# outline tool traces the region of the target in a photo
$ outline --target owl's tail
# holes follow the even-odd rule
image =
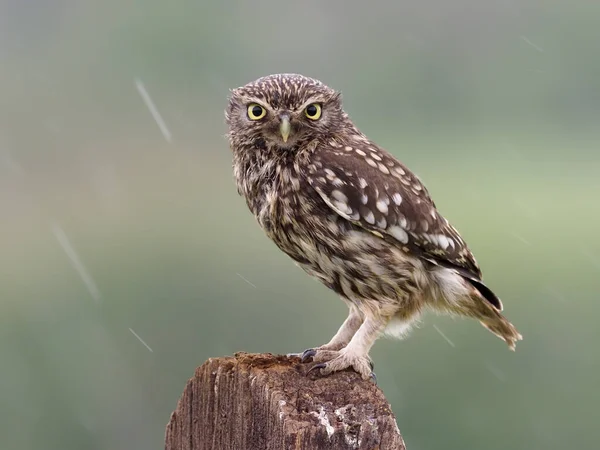
[[[452,309],[461,315],[471,317],[480,321],[483,326],[500,338],[506,342],[510,349],[514,351],[516,346],[516,342],[522,340],[522,336],[512,324],[503,315],[500,308],[498,308],[485,296],[477,289],[472,295],[465,298],[458,302]]]
[[[515,351],[516,343],[517,341],[522,340],[522,336],[510,322],[499,312],[490,308],[490,313],[480,318],[480,323],[486,328],[500,338],[505,341],[511,350]]]

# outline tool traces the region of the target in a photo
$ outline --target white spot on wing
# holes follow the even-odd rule
[[[345,204],[341,203],[338,201],[332,201],[328,196],[324,194],[323,190],[320,188],[315,186],[315,190],[316,190],[327,205],[343,217],[349,220],[351,220],[350,214],[352,214],[352,210]]]
[[[404,229],[398,226],[395,225],[388,228],[388,233],[392,236],[399,241],[403,243],[408,243],[408,235]]]
[[[396,193],[392,195],[392,199],[396,205],[400,205],[402,201],[402,198],[400,194],[398,193]]]
[[[352,210],[346,203],[335,200],[333,200],[332,203],[336,210],[338,210],[342,212],[346,215],[346,218],[350,218],[350,214],[352,214]]]
[[[449,245],[448,238],[444,235],[437,235],[436,237],[439,244],[442,248],[442,249],[446,250]]]
[[[376,206],[379,211],[384,214],[387,214],[388,212],[388,207],[384,200],[379,200],[376,202]]]
[[[348,200],[347,196],[342,192],[338,190],[333,190],[331,194],[335,199],[339,201],[347,204]]]

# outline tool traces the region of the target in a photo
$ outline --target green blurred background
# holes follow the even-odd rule
[[[185,1],[0,0],[0,449],[162,449],[164,428],[188,379],[205,359],[238,351],[287,353],[327,342],[346,316],[345,306],[333,293],[308,277],[266,239],[234,188],[223,113],[229,89],[274,72],[298,72],[318,78],[343,92],[346,110],[366,134],[399,157],[424,180],[440,209],[463,234],[480,262],[488,283],[504,300],[506,314],[525,336],[514,353],[476,322],[429,315],[405,342],[381,339],[372,351],[380,386],[390,400],[409,450],[496,449],[597,449],[600,441],[599,420],[600,206],[600,3],[591,1],[411,0],[377,2]],[[161,131],[146,103],[148,93],[167,127]]]

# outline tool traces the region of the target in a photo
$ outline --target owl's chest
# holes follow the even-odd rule
[[[272,162],[263,162],[255,160],[244,160],[237,163],[234,167],[234,171],[237,183],[238,191],[245,199],[248,206],[267,235],[274,239],[286,229],[286,227],[298,221],[301,213],[304,193],[303,191],[306,187],[298,168],[291,162],[281,162],[277,164]]]
[[[310,201],[305,192],[295,188],[287,181],[279,179],[276,182],[265,185],[259,195],[253,211],[260,225],[263,229],[265,233],[281,247],[287,251],[286,243],[291,240],[294,240],[295,236],[303,233],[307,225],[306,216],[310,209],[309,204]]]

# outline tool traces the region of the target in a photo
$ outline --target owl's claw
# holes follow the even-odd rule
[[[377,385],[377,378],[375,372],[371,372],[370,377],[372,382],[376,385]]]
[[[328,367],[328,363],[317,363],[310,368],[306,373],[307,375],[312,372],[315,371],[321,375],[329,375],[335,371]],[[361,375],[363,379],[369,379],[377,386],[377,378],[375,372],[371,371],[367,378],[365,378],[365,374],[361,373],[353,367],[353,369]]]
[[[376,378],[373,372],[373,364],[367,355],[360,355],[344,350],[340,351],[307,349],[303,355],[303,360],[307,361],[311,357],[315,363],[308,371],[307,374],[316,371],[322,376],[326,376],[336,372],[351,368],[360,375],[365,381],[370,379],[376,382]]]
[[[304,351],[301,356],[301,362],[304,363],[308,362],[313,359],[317,353],[318,352],[314,349],[311,348]]]
[[[325,369],[327,367],[327,363],[318,363],[311,367],[307,372],[307,374],[308,374],[315,370]]]

